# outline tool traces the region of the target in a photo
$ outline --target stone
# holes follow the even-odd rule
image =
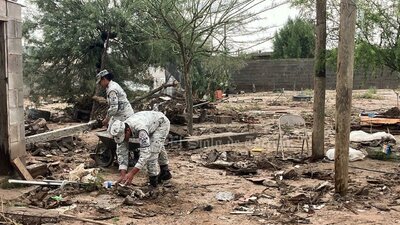
[[[135,200],[130,196],[126,196],[123,202],[123,204],[130,206],[134,205],[135,204]]]

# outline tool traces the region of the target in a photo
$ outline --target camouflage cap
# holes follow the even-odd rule
[[[115,120],[113,124],[111,125],[110,129],[110,133],[113,137],[116,143],[119,144],[123,142],[125,138],[125,123],[119,120]]]
[[[99,83],[102,77],[106,76],[106,75],[110,73],[106,70],[103,70],[99,72],[96,76],[96,83]]]

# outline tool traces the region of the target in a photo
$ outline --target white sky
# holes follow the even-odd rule
[[[256,22],[253,26],[267,26],[272,28],[257,35],[250,37],[244,37],[237,39],[233,40],[247,41],[247,44],[242,44],[239,46],[235,46],[235,48],[242,49],[246,52],[257,52],[262,51],[260,52],[272,51],[272,40],[269,40],[279,29],[283,27],[289,18],[294,19],[298,14],[298,10],[290,7],[290,4],[285,4],[274,9],[266,11],[263,15],[262,13],[263,20]],[[257,39],[258,40],[264,40],[264,43],[253,41]]]

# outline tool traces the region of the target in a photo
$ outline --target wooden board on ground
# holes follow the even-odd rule
[[[29,165],[26,167],[29,172],[31,175],[31,176],[35,178],[35,177],[40,176],[45,176],[48,172],[47,164],[43,163],[37,163]]]
[[[214,146],[221,145],[231,144],[236,143],[249,141],[253,140],[257,137],[257,133],[245,132],[247,133],[239,133],[228,132],[224,133],[221,133],[209,135],[193,136],[180,140],[172,142],[173,145],[181,145],[181,147],[188,149],[194,149]]]
[[[33,180],[33,178],[19,157],[13,160],[13,165],[16,169],[18,173],[21,177],[22,178],[26,180]]]
[[[215,122],[221,124],[227,124],[232,123],[232,118],[231,116],[219,115],[220,116],[215,116],[214,119]]]
[[[170,133],[183,137],[184,137],[188,136],[188,132],[187,131],[186,126],[182,126],[171,124],[170,127]]]
[[[360,116],[360,125],[380,125],[390,125],[399,124],[400,126],[400,118],[376,118],[365,116]]]

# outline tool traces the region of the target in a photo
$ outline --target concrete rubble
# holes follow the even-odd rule
[[[56,122],[39,118],[28,120],[25,126],[28,153],[25,166],[36,182],[51,182],[54,185],[35,185],[31,191],[3,204],[7,210],[3,214],[17,221],[23,215],[29,218],[25,224],[40,224],[34,221],[66,224],[67,220],[92,220],[102,224],[111,224],[118,220],[118,224],[146,223],[170,223],[186,221],[190,223],[229,223],[314,224],[321,219],[328,220],[344,214],[351,221],[363,221],[365,214],[374,214],[379,222],[379,215],[387,215],[394,221],[400,221],[399,217],[391,213],[400,210],[400,196],[396,190],[400,187],[399,169],[395,159],[371,160],[369,152],[363,160],[351,163],[349,193],[345,199],[338,197],[334,190],[334,174],[333,163],[328,160],[309,162],[310,151],[302,155],[297,147],[301,146],[301,140],[288,139],[290,144],[285,147],[285,158],[280,157],[276,150],[278,129],[276,121],[283,114],[300,114],[305,118],[307,128],[311,133],[312,111],[309,102],[292,102],[293,91],[289,93],[240,94],[216,103],[200,102],[195,104],[202,104],[196,113],[206,115],[201,122],[194,124],[194,136],[188,134],[183,120],[173,122],[167,149],[170,156],[173,179],[160,185],[157,190],[148,189],[146,173],[142,173],[133,181],[133,185],[124,186],[113,183],[109,188],[103,185],[105,181],[115,181],[118,177],[116,162],[107,167],[99,167],[92,158],[100,141],[95,133],[103,129],[94,127],[69,133],[64,131],[86,123]],[[398,154],[396,140],[398,136],[386,132],[383,138],[367,131],[366,136],[375,135],[373,139],[352,140],[352,147],[363,152],[372,147],[382,149],[390,143],[393,157]],[[142,107],[158,104],[158,110],[171,110],[169,114],[177,114],[181,106],[175,102],[161,104],[164,99],[153,99]],[[334,148],[334,131],[332,115],[327,109],[326,149]],[[59,131],[67,134],[37,141],[29,141],[29,137]],[[74,181],[62,186],[54,184],[69,180]],[[48,213],[30,211],[30,206]],[[9,188],[19,188],[20,184],[12,183]],[[356,112],[352,118],[359,117]],[[76,217],[68,218],[61,215]]]

